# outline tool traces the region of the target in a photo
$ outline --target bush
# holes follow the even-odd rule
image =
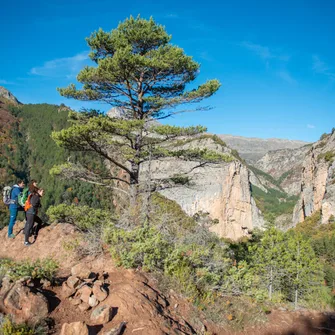
[[[0,334],[3,335],[45,335],[47,334],[47,330],[43,327],[38,325],[32,326],[31,326],[27,324],[17,324],[10,319],[9,317],[5,317],[1,323],[0,326]]]
[[[16,324],[12,322],[9,318],[5,318],[4,322],[1,325],[0,330],[0,334],[5,335],[33,335],[35,334],[34,330],[27,325],[25,324]]]
[[[34,279],[46,279],[52,281],[58,269],[58,265],[55,261],[51,259],[39,260],[33,262],[29,261],[16,262],[6,259],[0,259],[0,272],[2,276],[6,275],[12,279],[17,280],[24,277],[30,277]]]
[[[111,245],[110,250],[113,257],[119,266],[123,266],[129,268],[143,267],[143,270],[148,271],[152,271],[156,269],[162,269],[164,261],[170,251],[170,247],[168,243],[156,229],[146,224],[144,227],[138,227],[130,231],[123,230],[114,226],[109,226],[104,233],[104,238],[107,243]]]
[[[335,152],[329,151],[326,152],[318,155],[318,160],[319,162],[324,159],[325,161],[330,163],[330,164],[334,161],[335,157]]]
[[[111,212],[100,209],[96,209],[86,206],[69,205],[63,204],[58,205],[49,207],[47,214],[51,221],[55,221],[74,224],[75,225],[82,230],[86,231],[91,228],[97,225],[105,225],[112,222],[112,217]]]

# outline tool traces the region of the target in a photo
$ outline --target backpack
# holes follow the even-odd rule
[[[24,207],[26,202],[28,198],[28,196],[29,188],[27,187],[19,194],[18,199],[18,204],[22,207]]]
[[[30,201],[32,194],[29,194],[29,195],[24,205],[24,211],[28,211],[32,206],[31,202]]]
[[[7,206],[8,206],[12,203],[11,199],[11,195],[12,187],[10,186],[5,186],[3,190],[3,203]]]

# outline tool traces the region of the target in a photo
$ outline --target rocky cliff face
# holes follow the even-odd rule
[[[332,215],[335,215],[335,131],[321,140],[313,144],[313,146],[309,149],[302,165],[302,174],[300,198],[294,210],[293,219],[293,224],[296,224],[300,222],[317,211],[321,210],[322,218],[322,223],[327,223]]]
[[[306,145],[300,148],[292,149],[285,149],[273,151],[270,151],[254,164],[255,167],[271,175],[274,179],[278,180],[280,186],[284,191],[290,195],[295,195],[299,194],[300,190],[301,178],[301,171],[303,162],[305,157],[307,153],[310,149],[312,145]]]
[[[194,167],[196,163],[176,160],[174,159],[166,159],[163,161],[159,161],[152,162],[151,169],[152,176],[155,178],[165,178],[173,171],[180,173],[190,171],[191,183],[186,186],[178,186],[173,188],[162,190],[161,193],[168,198],[177,202],[189,216],[200,212],[207,213],[212,220],[216,220],[218,223],[211,226],[210,230],[216,233],[221,237],[227,237],[235,240],[243,236],[248,235],[251,230],[257,227],[262,227],[264,223],[262,216],[256,205],[254,200],[251,195],[250,186],[250,173],[247,167],[243,163],[236,159],[228,163],[214,164],[210,164],[198,169],[191,171]],[[224,153],[230,153],[230,149],[215,143],[211,140],[207,139],[208,140],[196,141],[189,145],[204,147]]]
[[[10,102],[14,104],[21,104],[13,94],[4,87],[0,86],[0,99],[3,98],[7,100],[7,102]]]

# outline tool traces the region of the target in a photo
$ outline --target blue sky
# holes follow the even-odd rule
[[[163,24],[172,36],[172,43],[184,48],[185,52],[201,63],[201,71],[196,82],[200,83],[216,77],[222,84],[220,91],[205,102],[215,108],[206,112],[187,113],[170,119],[170,123],[180,125],[203,124],[213,133],[268,138],[272,137],[316,141],[323,132],[329,132],[335,123],[335,0],[301,1],[297,0],[267,1],[218,1],[210,0],[199,2],[174,0],[166,2],[97,0],[93,1],[56,0],[40,1],[26,1],[5,2],[1,5],[0,36],[0,85],[5,86],[24,103],[37,103],[46,102],[56,104],[63,103],[78,110],[86,103],[65,99],[58,94],[55,87],[63,87],[76,82],[75,76],[83,66],[90,63],[87,56],[88,48],[84,39],[100,27],[109,31],[130,15],[146,17],[153,16],[157,22]],[[110,106],[104,105],[100,109],[108,110]]]

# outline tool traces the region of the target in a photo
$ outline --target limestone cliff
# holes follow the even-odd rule
[[[216,233],[221,237],[227,237],[235,240],[246,235],[253,229],[257,227],[261,228],[264,223],[262,216],[256,205],[254,200],[251,195],[250,186],[250,182],[251,174],[247,167],[240,161],[236,159],[228,163],[210,164],[198,169],[192,170],[195,166],[195,162],[187,162],[174,159],[165,159],[165,160],[152,162],[151,167],[152,177],[156,179],[165,178],[173,171],[178,171],[178,173],[190,172],[191,181],[189,185],[178,186],[162,190],[161,193],[168,198],[177,202],[187,214],[193,215],[199,212],[203,212],[208,213],[210,218],[219,222],[211,226],[210,230]],[[231,153],[230,149],[214,142],[210,139],[194,141],[188,145],[205,147],[211,150],[216,150],[223,153]]]
[[[301,188],[300,197],[293,214],[293,224],[296,224],[300,222],[317,211],[321,210],[322,218],[322,223],[327,223],[332,215],[335,215],[335,131],[328,135],[321,140],[313,144],[313,146],[309,149],[302,165]]]
[[[295,195],[299,194],[300,190],[301,178],[301,171],[303,162],[305,157],[307,153],[310,149],[312,145],[306,145],[299,148],[291,149],[284,149],[280,150],[270,151],[254,164],[255,167],[267,173],[277,180],[279,185],[284,191],[290,195]]]

